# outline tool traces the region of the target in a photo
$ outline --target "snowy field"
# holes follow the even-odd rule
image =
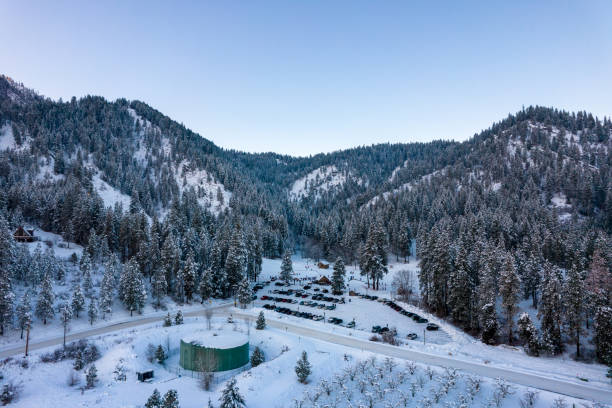
[[[265,363],[255,368],[246,367],[232,373],[249,408],[316,407],[356,407],[361,406],[384,407],[452,407],[454,403],[465,400],[466,407],[495,406],[495,401],[500,400],[500,407],[516,407],[526,391],[525,387],[509,385],[509,394],[500,399],[500,387],[495,380],[471,376],[460,372],[395,360],[387,360],[383,357],[353,349],[294,336],[275,329],[255,330],[253,321],[235,321],[232,325],[221,317],[213,318],[212,328],[233,331],[249,338],[251,351],[258,345],[265,353]],[[171,327],[152,325],[136,330],[126,330],[91,339],[100,349],[102,357],[95,362],[99,378],[95,388],[82,391],[84,372],[79,372],[80,383],[69,387],[68,378],[74,362],[70,359],[55,363],[44,363],[39,360],[44,351],[31,354],[28,367],[23,369],[20,359],[8,359],[2,362],[2,371],[22,387],[21,394],[14,407],[142,407],[155,388],[163,394],[170,389],[177,389],[181,408],[204,408],[209,399],[217,406],[219,397],[229,376],[221,374],[210,391],[203,391],[198,380],[177,367],[180,338],[206,336],[206,324],[203,318],[186,319],[185,324]],[[302,351],[307,351],[313,371],[306,384],[298,384],[293,368]],[[170,358],[163,364],[148,362],[146,356],[149,344],[169,347]],[[550,407],[559,396],[546,392],[539,392],[534,407]],[[150,383],[139,383],[135,372],[152,368],[156,375]],[[120,361],[126,371],[126,381],[117,381],[113,372]],[[570,398],[564,398],[567,403],[580,403]]]

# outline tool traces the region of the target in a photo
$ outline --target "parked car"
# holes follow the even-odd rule
[[[440,328],[439,327],[437,324],[433,323],[428,323],[426,327],[426,330],[431,331],[436,331]]]
[[[355,322],[354,320],[346,324],[346,327],[349,328],[354,328],[355,326]]]
[[[419,336],[415,333],[409,333],[407,336],[408,339],[412,340],[416,340],[418,337]]]

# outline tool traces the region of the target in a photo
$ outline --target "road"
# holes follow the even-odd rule
[[[66,334],[66,342],[83,339],[94,336],[106,334],[124,329],[136,327],[161,321],[165,318],[165,314],[148,317],[136,318],[132,320],[123,321],[114,323],[104,326],[72,333]],[[35,342],[30,342],[29,347],[30,352],[43,348],[59,345],[63,344],[63,336]],[[215,311],[221,310],[233,306],[233,303],[225,303],[211,307],[183,313],[185,317],[203,316],[208,309]],[[9,346],[0,350],[0,358],[4,358],[25,353],[25,343],[15,346]]]
[[[336,344],[393,357],[431,365],[454,368],[489,378],[503,378],[509,382],[581,399],[597,401],[612,405],[612,387],[606,389],[545,377],[535,374],[513,371],[509,369],[476,363],[433,354],[425,353],[342,335],[301,326],[283,321],[266,318],[267,325],[276,328],[298,335]],[[232,316],[239,318],[248,318],[253,319],[257,316],[248,313],[232,310]]]
[[[503,378],[509,382],[577,398],[602,402],[608,404],[612,404],[612,389],[597,388],[590,386],[518,371],[456,359],[448,357],[411,350],[306,327],[267,317],[266,321],[268,326],[280,329],[301,336],[401,359],[437,366],[454,368],[489,378]],[[92,329],[68,334],[65,341],[72,341],[157,322],[164,320],[164,315],[148,317],[115,323]],[[63,336],[42,341],[30,343],[30,351],[62,344]],[[233,303],[227,303],[207,308],[186,312],[185,317],[203,316],[207,309],[225,312]],[[24,353],[24,345],[4,348],[0,353],[0,359]],[[230,310],[233,317],[255,319],[256,315],[234,309]]]

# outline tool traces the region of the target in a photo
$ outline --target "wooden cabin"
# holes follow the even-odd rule
[[[36,238],[34,234],[34,229],[32,228],[25,228],[21,226],[17,228],[17,229],[14,233],[14,237],[15,241],[20,242],[32,242],[36,241]]]

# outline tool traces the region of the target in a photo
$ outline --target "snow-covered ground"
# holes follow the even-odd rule
[[[400,406],[413,407],[449,407],[454,402],[465,400],[468,407],[488,406],[499,388],[494,379],[482,378],[457,371],[411,363],[401,360],[389,360],[375,354],[290,334],[278,329],[254,330],[254,321],[236,320],[231,324],[221,317],[212,318],[212,329],[248,337],[251,351],[257,346],[265,353],[265,363],[255,368],[248,366],[229,373],[219,373],[210,391],[203,390],[194,374],[177,366],[181,338],[207,337],[207,325],[204,318],[186,318],[185,324],[169,327],[153,324],[143,328],[125,330],[89,339],[100,349],[101,358],[94,363],[98,371],[98,381],[95,388],[80,390],[85,384],[84,371],[78,371],[79,385],[68,386],[68,376],[73,370],[73,359],[52,363],[41,363],[40,356],[49,350],[32,353],[28,359],[29,365],[25,369],[20,358],[3,360],[1,367],[6,379],[21,385],[21,392],[13,407],[120,407],[131,408],[142,407],[155,388],[163,394],[171,389],[177,389],[181,408],[202,408],[210,399],[216,407],[226,380],[233,376],[237,379],[237,385],[249,408],[271,408],[328,406],[347,407],[367,406],[378,407]],[[312,367],[312,372],[306,384],[297,383],[294,367],[302,351],[306,351]],[[501,400],[501,407],[516,407],[526,391],[525,387],[510,384],[511,393]],[[168,351],[169,357],[163,365],[156,362],[149,362],[146,356],[149,345],[161,346]],[[535,407],[548,407],[560,396],[542,391],[538,395]],[[135,372],[153,369],[156,374],[151,382],[139,383]],[[117,381],[113,372],[120,361],[126,371],[126,381]],[[571,398],[564,398],[569,404],[582,402]],[[472,389],[475,383],[479,385],[477,390]]]

